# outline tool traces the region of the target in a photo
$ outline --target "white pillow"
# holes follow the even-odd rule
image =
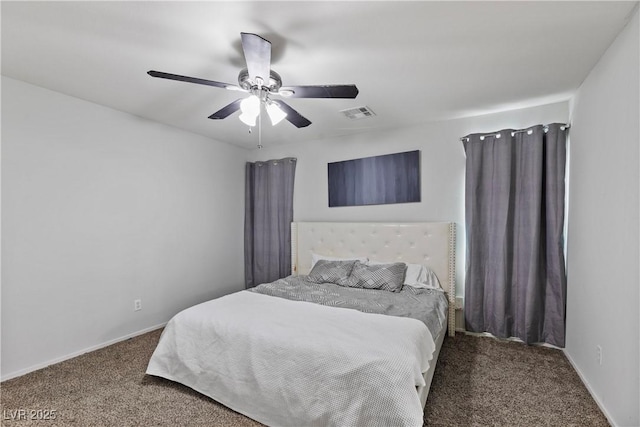
[[[434,272],[429,267],[419,264],[414,264],[406,263],[407,268],[405,274],[404,285],[416,288],[424,288],[442,290],[442,288],[438,279]],[[386,262],[370,261],[367,263],[371,265],[379,264],[383,264]]]
[[[417,288],[425,288],[442,290],[439,280],[433,271],[426,266],[418,264],[407,264],[407,268],[405,276],[405,285],[411,286]]]
[[[313,268],[318,260],[323,259],[321,260],[334,261],[359,261],[363,263],[368,263],[368,257],[335,257],[318,254],[312,252],[311,268]]]

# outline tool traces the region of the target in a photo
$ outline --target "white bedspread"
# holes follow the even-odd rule
[[[423,426],[423,411],[415,386],[424,385],[422,373],[427,370],[435,348],[435,343],[427,327],[416,319],[364,313],[351,309],[329,307],[307,302],[293,301],[251,292],[242,291],[197,305],[178,314],[168,323],[147,368],[147,373],[182,383],[251,418],[271,426]]]

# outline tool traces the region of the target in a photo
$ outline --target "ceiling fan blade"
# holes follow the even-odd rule
[[[214,119],[223,119],[234,113],[240,109],[240,104],[243,99],[238,99],[233,102],[227,105],[207,118]]]
[[[290,106],[284,102],[278,99],[277,103],[280,108],[287,113],[286,119],[295,126],[299,128],[308,126],[312,123],[300,114]]]
[[[147,72],[150,76],[155,77],[186,82],[199,84],[217,87],[228,89],[237,90],[243,90],[236,85],[225,83],[197,78],[185,76],[162,72],[152,70]]]
[[[255,34],[247,33],[241,33],[241,40],[248,71],[250,79],[255,82],[256,77],[260,77],[265,84],[268,86],[270,74],[271,52],[271,43],[267,40]]]
[[[288,91],[293,91],[291,95],[282,95],[292,98],[344,98],[355,99],[359,92],[355,85],[318,85],[316,86],[293,86],[281,87],[279,91],[281,93]]]

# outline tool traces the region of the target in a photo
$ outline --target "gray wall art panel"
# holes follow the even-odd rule
[[[414,151],[328,163],[329,207],[352,206],[420,202],[420,151]]]

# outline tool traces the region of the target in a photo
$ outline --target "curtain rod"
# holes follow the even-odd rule
[[[531,127],[528,128],[515,130],[511,132],[512,136],[513,136],[517,133],[527,132],[529,134],[533,133]],[[495,136],[496,138],[500,138],[501,134],[500,132],[491,133],[483,134],[479,137],[482,141],[485,137],[491,136]],[[572,126],[569,124],[565,124],[560,127],[561,130],[569,129]],[[464,141],[469,139],[469,136],[459,138],[460,142],[464,142]],[[548,132],[548,125],[544,125],[544,132]]]

